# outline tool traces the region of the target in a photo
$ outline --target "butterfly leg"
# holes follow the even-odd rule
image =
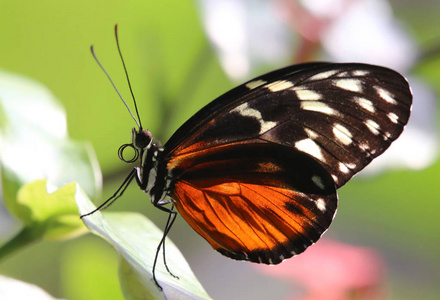
[[[156,207],[163,211],[168,213],[169,215],[165,227],[162,238],[158,245],[153,265],[152,270],[153,275],[153,279],[158,287],[162,290],[162,288],[158,282],[156,278],[156,266],[160,250],[162,248],[164,264],[166,269],[171,276],[178,279],[179,277],[173,274],[170,270],[166,262],[165,247],[165,243],[166,237],[175,221],[177,214],[177,212],[173,210],[174,206],[174,205],[170,208],[172,209],[162,206],[164,205],[170,202],[171,201],[163,201],[165,202],[160,202],[155,204],[155,208]]]
[[[113,203],[124,194],[125,191],[133,179],[134,178],[139,179],[135,176],[136,174],[136,169],[133,169],[129,174],[121,185],[113,195],[91,212],[84,214],[80,216],[81,220],[84,217],[91,215],[96,212],[100,210],[108,208]]]
[[[170,270],[168,266],[166,261],[166,257],[165,253],[166,253],[165,249],[166,241],[166,237],[171,228],[172,227],[177,216],[177,213],[175,212],[173,213],[169,213],[169,214],[165,228],[164,233],[162,240],[162,249],[164,265],[165,265],[166,269],[170,275],[177,279],[179,279],[179,277],[173,274]],[[174,207],[174,204],[171,208],[172,211]]]

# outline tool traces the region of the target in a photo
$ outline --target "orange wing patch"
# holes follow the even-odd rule
[[[316,241],[331,224],[337,205],[336,187],[329,173],[316,161],[307,154],[283,145],[254,141],[250,143],[243,142],[230,144],[175,156],[167,162],[173,181],[170,186],[171,196],[177,209],[186,221],[219,252],[234,259],[270,264],[274,264],[301,252]]]
[[[287,258],[300,253],[316,241],[329,226],[336,210],[337,198],[336,193],[329,195],[307,195],[303,193],[278,187],[232,181],[228,182],[213,179],[188,182],[184,181],[179,181],[175,184],[172,196],[178,211],[191,227],[209,242],[220,253],[234,259],[270,264],[276,264]]]

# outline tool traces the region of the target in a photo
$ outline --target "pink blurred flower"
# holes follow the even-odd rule
[[[238,82],[248,78],[264,65],[279,66],[313,60],[325,60],[339,62],[360,62],[386,66],[394,69],[407,76],[419,56],[418,47],[401,22],[394,17],[390,3],[385,0],[270,0],[199,0],[203,22],[209,39],[216,50],[221,64],[227,75]],[[437,108],[436,97],[431,89],[418,78],[410,77],[409,81],[413,90],[414,99],[411,119],[402,136],[380,157],[374,160],[361,175],[374,175],[384,170],[400,168],[423,169],[437,161],[440,143],[436,115]]]
[[[356,299],[383,299],[387,296],[384,287],[384,265],[379,255],[372,249],[348,245],[334,241],[323,239],[311,247],[304,253],[298,256],[288,260],[277,266],[273,266],[255,265],[258,271],[267,275],[296,283],[304,287],[306,291],[301,300],[333,300]]]

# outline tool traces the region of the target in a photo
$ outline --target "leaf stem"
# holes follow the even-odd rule
[[[32,226],[27,226],[22,229],[19,233],[0,247],[0,263],[4,259],[11,254],[15,253],[36,241],[42,236],[37,234],[35,228],[31,227]]]

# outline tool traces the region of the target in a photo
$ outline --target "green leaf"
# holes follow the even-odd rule
[[[75,182],[71,183],[64,186],[52,193],[47,193],[47,184],[46,180],[38,180],[25,185],[17,192],[17,201],[12,203],[11,209],[14,213],[24,224],[24,228],[15,236],[0,248],[0,259],[1,259],[36,241],[44,239],[49,240],[57,240],[75,237],[86,232],[86,229],[78,217],[77,208],[75,202],[75,194],[79,187]]]
[[[118,252],[120,256],[120,280],[125,299],[211,299],[196,278],[183,256],[174,244],[167,238],[166,243],[166,251],[168,267],[181,279],[174,278],[167,272],[160,259],[156,267],[157,279],[163,288],[163,292],[156,286],[152,278],[152,268],[157,246],[164,234],[155,225],[141,214],[133,213],[105,213],[97,212],[82,219],[89,229],[109,242]],[[76,199],[80,214],[85,214],[95,209],[95,207],[85,194],[78,191],[76,195]]]
[[[65,113],[61,106],[49,90],[40,84],[25,77],[0,71],[0,114],[2,120],[0,124],[0,163],[2,178],[3,194],[6,205],[14,215],[14,204],[18,190],[22,185],[37,179],[47,178],[49,183],[53,190],[73,181],[78,181],[93,199],[99,195],[101,188],[101,177],[96,159],[93,150],[89,144],[73,141],[68,138]]]
[[[77,209],[75,201],[75,193],[77,189],[77,184],[73,182],[64,186],[52,193],[47,192],[46,180],[38,180],[24,186],[18,192],[15,210],[16,214],[23,223],[28,227],[41,228],[42,238],[50,240],[62,239],[72,237],[84,232],[85,228],[78,217]]]

